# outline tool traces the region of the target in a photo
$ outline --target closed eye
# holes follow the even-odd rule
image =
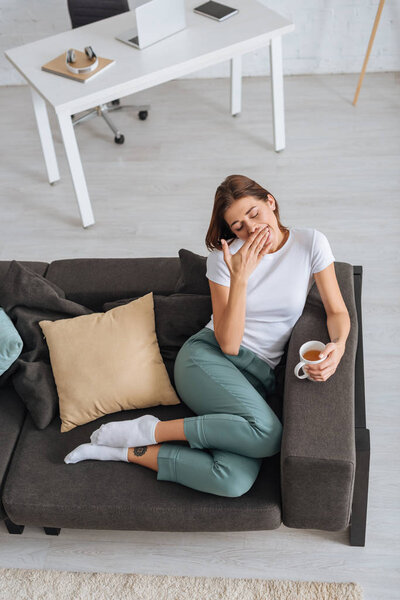
[[[258,216],[258,211],[256,214],[250,217],[250,218],[254,218]],[[240,231],[243,227],[244,226],[241,226],[234,231]]]

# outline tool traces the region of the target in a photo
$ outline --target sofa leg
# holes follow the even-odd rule
[[[23,530],[24,530],[24,526],[15,524],[7,517],[4,521],[8,531],[11,534],[22,534]]]
[[[59,535],[61,528],[43,527],[46,534],[49,535]]]
[[[368,429],[355,427],[356,456],[356,468],[350,529],[350,546],[365,546],[366,521],[367,511],[370,455],[370,438]]]

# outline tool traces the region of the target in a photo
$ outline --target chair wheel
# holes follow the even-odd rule
[[[114,139],[115,143],[119,144],[123,144],[124,143],[124,139],[125,139],[123,134],[122,134],[118,136],[114,136],[116,137]]]
[[[111,104],[114,105],[120,105],[120,100],[118,99],[111,101]]]
[[[139,111],[138,115],[140,120],[146,120],[148,116],[148,111],[146,110],[141,110],[143,111]]]

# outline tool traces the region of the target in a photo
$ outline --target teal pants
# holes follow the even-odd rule
[[[188,442],[163,442],[159,450],[157,479],[179,483],[197,490],[221,496],[236,497],[243,495],[251,488],[257,477],[264,457],[272,456],[280,451],[282,432],[281,423],[266,401],[268,395],[275,391],[275,371],[248,348],[241,346],[237,356],[223,353],[211,329],[205,327],[185,341],[178,353],[174,367],[175,384],[179,397],[197,416],[184,418],[184,432]]]

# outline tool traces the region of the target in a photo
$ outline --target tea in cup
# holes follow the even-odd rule
[[[311,381],[315,381],[308,374],[303,371],[303,375],[299,374],[300,369],[307,364],[318,364],[322,362],[326,359],[326,355],[324,358],[319,358],[320,353],[325,349],[325,344],[319,341],[313,341],[305,342],[300,348],[299,352],[300,358],[300,362],[295,366],[294,373],[299,379],[303,379],[307,378]]]

